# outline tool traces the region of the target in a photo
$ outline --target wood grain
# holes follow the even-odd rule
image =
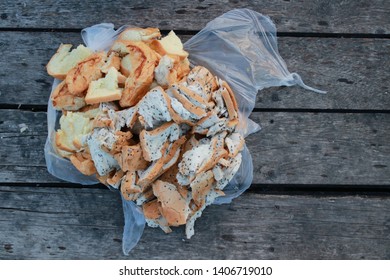
[[[347,196],[343,197],[283,196],[252,194],[244,194],[229,205],[213,205],[207,208],[195,226],[195,235],[191,240],[186,240],[183,228],[174,228],[173,233],[166,235],[159,229],[147,228],[138,244],[128,257],[122,256],[121,247],[123,216],[119,195],[108,190],[90,189],[72,189],[0,186],[0,259],[190,259],[390,259],[390,233],[390,198],[382,198]]]
[[[390,179],[390,114],[362,113],[345,114],[341,113],[312,113],[258,112],[252,114],[251,118],[262,126],[262,131],[247,138],[247,143],[253,157],[254,167],[254,184],[305,184],[390,185]],[[47,133],[46,126],[46,113],[12,110],[0,110],[0,135],[1,139],[0,154],[0,182],[48,183],[61,181],[49,175],[46,170],[43,149]],[[19,124],[26,124],[28,129],[21,133]]]
[[[249,1],[226,0],[222,1],[201,0],[197,1],[162,1],[157,5],[153,0],[119,1],[109,1],[99,2],[99,5],[91,5],[90,3],[73,0],[49,1],[17,1],[5,0],[0,3],[1,16],[0,27],[25,28],[82,28],[102,22],[112,22],[117,26],[128,24],[143,26],[156,26],[162,29],[198,30],[204,27],[207,22],[224,13],[235,8],[249,8],[270,16],[275,22],[279,31],[286,32],[359,33],[390,34],[390,23],[388,15],[390,11],[389,1],[383,0],[377,0],[373,1],[363,0],[334,1],[318,0],[304,2],[279,0]]]
[[[279,38],[279,47],[281,55],[285,58],[288,67],[291,72],[298,72],[307,84],[328,91],[327,95],[320,95],[300,88],[296,86],[287,88],[270,88],[258,93],[255,108],[282,109],[286,108],[305,109],[336,109],[387,110],[390,106],[390,40],[378,39],[349,39],[327,38]],[[74,33],[20,32],[10,33],[0,31],[0,50],[4,58],[0,61],[0,104],[25,104],[46,105],[51,88],[52,78],[46,74],[45,66],[60,44],[65,42],[76,45],[82,42],[79,34]],[[184,41],[190,36],[181,36]]]

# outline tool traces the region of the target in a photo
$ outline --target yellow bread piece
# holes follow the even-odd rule
[[[105,77],[91,82],[89,86],[88,91],[85,97],[85,102],[88,104],[93,104],[118,100],[122,99],[121,98],[123,89],[119,88],[118,83],[118,71],[112,66]]]
[[[88,48],[80,44],[75,50],[74,48],[71,52],[72,44],[61,44],[56,53],[50,60],[47,65],[47,71],[49,75],[53,77],[61,80],[65,79],[67,73],[81,61],[90,56],[93,52]]]

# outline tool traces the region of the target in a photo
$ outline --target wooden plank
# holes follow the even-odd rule
[[[251,118],[262,126],[262,131],[247,138],[247,143],[253,157],[254,165],[254,184],[323,184],[390,185],[390,179],[390,115],[375,113],[355,113],[351,114],[335,113],[312,113],[260,112],[252,114]],[[0,182],[22,182],[35,183],[56,182],[60,181],[47,174],[43,151],[46,135],[46,114],[42,112],[33,112],[13,110],[0,110],[0,135],[1,139],[0,154]],[[20,132],[20,126],[23,122],[28,128],[25,132]]]
[[[290,108],[323,109],[363,109],[387,110],[390,106],[390,90],[388,81],[390,80],[390,40],[376,39],[348,39],[326,38],[280,38],[280,53],[285,59],[290,71],[300,73],[306,83],[315,87],[329,91],[327,95],[321,95],[310,92],[297,87],[267,89],[257,95],[256,108]],[[55,52],[61,42],[76,44],[82,43],[79,34],[73,33],[40,33],[18,32],[14,33],[0,32],[0,50],[4,58],[0,62],[0,77],[2,81],[0,85],[0,104],[31,104],[46,105],[51,88],[52,78],[47,75],[45,66],[50,58]],[[185,41],[190,36],[181,36]],[[16,44],[19,48],[13,48]]]
[[[188,241],[181,226],[168,235],[155,228],[146,228],[141,240],[128,257],[122,256],[121,247],[123,217],[119,195],[107,190],[82,188],[77,189],[22,187],[14,187],[0,186],[0,259],[192,259],[390,259],[390,233],[390,198],[382,198],[349,196],[343,197],[282,196],[273,195],[245,194],[228,205],[213,205],[207,208],[195,226],[195,235]]]
[[[280,32],[322,32],[390,34],[390,22],[388,16],[390,9],[389,1],[383,0],[372,1],[364,0],[355,1],[351,0],[339,2],[322,0],[308,1],[275,1],[271,0],[259,1],[213,1],[209,0],[201,1],[166,1],[157,3],[151,0],[141,1],[101,1],[97,6],[75,0],[55,1],[38,1],[18,2],[7,0],[0,3],[1,16],[0,27],[25,28],[81,28],[102,22],[112,22],[117,26],[128,24],[143,26],[156,26],[162,29],[198,30],[204,27],[207,22],[224,13],[235,8],[249,8],[270,16],[276,23]]]

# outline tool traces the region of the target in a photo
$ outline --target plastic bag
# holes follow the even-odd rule
[[[278,53],[275,26],[270,18],[248,9],[236,9],[222,15],[207,24],[207,26],[185,43],[183,48],[190,53],[189,59],[192,65],[202,65],[208,68],[214,74],[227,81],[235,93],[240,112],[240,123],[237,128],[239,132],[245,136],[260,130],[260,126],[248,118],[254,107],[257,91],[267,87],[299,85],[307,89],[322,93],[323,92],[305,85],[297,73],[289,73],[285,63]],[[83,176],[68,160],[57,155],[53,147],[53,141],[54,133],[57,128],[60,115],[53,107],[49,98],[48,107],[48,136],[45,147],[45,157],[48,170],[51,174],[59,178],[73,183],[88,184],[94,184],[99,182],[92,176]],[[122,198],[125,221],[122,246],[124,254],[128,254],[140,239],[145,225],[145,220],[141,211],[132,201],[127,201]],[[248,189],[253,179],[253,165],[251,156],[246,146],[242,153],[243,160],[239,170],[224,190],[225,196],[217,198],[213,203],[217,204],[228,203]],[[107,51],[120,32],[129,26],[124,26],[115,31],[113,24],[104,23],[83,29],[81,34],[85,44],[94,51],[105,50]],[[58,80],[54,80],[53,89],[58,84]]]

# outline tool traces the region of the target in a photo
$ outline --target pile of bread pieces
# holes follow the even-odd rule
[[[49,75],[62,80],[52,93],[51,98],[54,107],[62,112],[60,126],[55,135],[55,149],[59,155],[69,159],[82,174],[95,175],[103,184],[120,190],[124,198],[133,201],[142,208],[147,224],[171,232],[171,226],[186,225],[186,235],[189,239],[194,233],[194,223],[204,209],[218,197],[224,195],[223,190],[239,169],[242,160],[241,153],[244,146],[244,137],[235,130],[239,121],[238,106],[233,92],[226,82],[213,75],[205,67],[197,66],[191,69],[188,56],[180,40],[173,31],[163,38],[158,28],[128,28],[119,35],[109,51],[94,52],[82,45],[72,50],[72,45],[62,44],[46,66]]]

